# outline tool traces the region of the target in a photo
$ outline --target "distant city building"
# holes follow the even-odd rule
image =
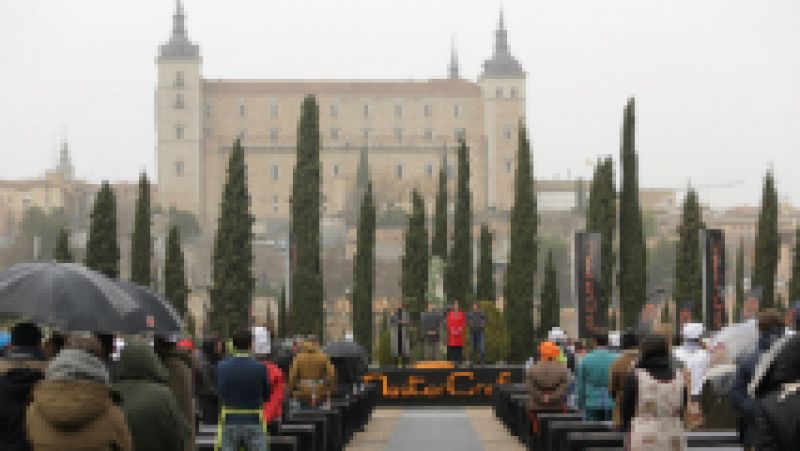
[[[414,81],[382,80],[212,80],[203,77],[200,47],[189,41],[182,4],[177,3],[170,40],[159,48],[156,105],[158,199],[165,209],[173,207],[195,213],[203,225],[212,225],[217,218],[230,147],[238,136],[246,150],[249,186],[256,223],[289,218],[299,108],[305,95],[315,94],[319,107],[323,192],[323,214],[329,216],[343,215],[351,205],[362,148],[366,148],[379,210],[407,209],[413,187],[419,189],[432,205],[440,165],[446,164],[451,180],[455,180],[457,139],[464,137],[470,149],[472,194],[475,212],[508,211],[513,203],[513,176],[515,168],[518,124],[524,119],[526,107],[526,72],[510,52],[502,13],[496,33],[493,55],[483,63],[483,71],[477,81],[461,79],[455,48],[443,79]]]

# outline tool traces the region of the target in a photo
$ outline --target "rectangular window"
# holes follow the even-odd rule
[[[240,128],[237,133],[237,137],[241,140],[244,140],[247,136],[247,129],[245,128]]]
[[[273,204],[277,204],[279,201],[279,196],[277,194],[273,194],[272,198],[272,202]]]
[[[428,141],[432,140],[433,134],[433,130],[430,128],[426,128],[424,131],[424,139]]]
[[[174,86],[177,87],[183,87],[184,85],[184,72],[182,71],[177,71],[175,75]]]
[[[433,164],[429,162],[426,166],[426,174],[428,178],[432,178],[434,170],[433,169]]]
[[[502,98],[503,96],[503,90],[501,87],[497,87],[499,88],[496,88],[496,98]]]
[[[182,161],[178,161],[174,163],[175,175],[180,176],[184,175],[184,162]]]
[[[279,108],[277,103],[272,103],[270,106],[270,114],[272,118],[277,118],[279,114]]]
[[[402,106],[403,105],[397,104],[394,107],[394,114],[395,118],[402,118],[403,113]]]
[[[338,140],[339,136],[339,129],[335,127],[330,129],[330,136],[332,140]]]
[[[244,117],[246,114],[246,108],[243,100],[241,100],[239,106],[239,113],[240,117]]]
[[[338,177],[339,173],[339,164],[333,164],[332,169],[332,173],[333,177]]]
[[[516,98],[517,96],[517,89],[512,87],[511,89],[510,87],[510,98]]]
[[[204,128],[204,137],[206,138],[210,138],[213,134],[213,129],[208,127]]]
[[[509,159],[505,161],[506,171],[506,172],[510,174],[513,170],[513,161]]]
[[[510,126],[506,126],[503,130],[503,138],[507,140],[509,140],[512,138],[513,134],[513,128]]]
[[[177,93],[176,96],[174,105],[174,109],[184,109],[184,95],[181,93]]]
[[[362,128],[362,135],[363,139],[365,142],[368,141],[370,133],[370,129],[368,128]]]
[[[395,168],[395,175],[397,179],[402,179],[403,177],[403,165],[401,164],[397,164]]]
[[[363,107],[363,117],[365,118],[369,117],[369,106],[368,104],[364,104]]]
[[[205,114],[208,118],[209,117],[212,115],[213,111],[213,105],[211,104],[206,104],[205,107]]]
[[[447,177],[450,178],[454,177],[455,174],[454,171],[453,165],[449,164],[448,164],[446,169]]]
[[[277,142],[277,141],[279,137],[279,129],[277,128],[271,128],[270,130],[269,137],[271,142]]]
[[[184,139],[184,127],[181,125],[176,125],[175,128],[175,138],[179,140]]]
[[[403,136],[403,129],[401,128],[395,128],[394,131],[394,136],[396,141],[398,142],[402,142]]]
[[[453,112],[454,110],[454,117],[460,117],[462,114],[461,104],[455,104],[454,107]]]
[[[330,116],[333,117],[338,117],[338,105],[334,104],[331,104],[330,107]]]
[[[279,165],[274,163],[271,167],[271,177],[273,181],[278,181],[280,176],[279,169]]]
[[[466,139],[466,133],[465,128],[455,128],[454,131],[454,136],[456,140]]]
[[[432,105],[428,104],[424,105],[424,116],[427,117],[431,117],[432,115]]]

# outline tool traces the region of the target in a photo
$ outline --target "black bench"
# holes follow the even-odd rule
[[[544,449],[549,439],[549,427],[552,422],[557,421],[567,421],[580,422],[583,418],[582,414],[578,412],[570,412],[566,413],[560,412],[541,412],[537,414],[538,424],[538,434],[533,434],[528,447],[531,450],[539,450]]]
[[[324,416],[319,416],[312,417],[308,416],[302,417],[297,417],[292,413],[286,415],[281,424],[288,425],[312,425],[314,428],[314,445],[316,446],[308,451],[327,451],[329,420]]]
[[[569,450],[569,444],[567,441],[567,435],[571,432],[603,432],[612,431],[612,423],[603,421],[570,421],[559,420],[549,422],[547,441],[547,449],[552,451]]]
[[[298,447],[297,438],[289,436],[267,436],[267,443],[270,450],[281,451],[302,451],[302,448]],[[216,435],[197,435],[195,442],[198,451],[210,451],[214,450],[216,439]]]
[[[289,436],[297,438],[298,451],[307,450],[315,450],[319,449],[316,440],[317,435],[315,425],[311,424],[292,424],[282,423],[279,428],[278,434],[282,436]]]
[[[567,435],[568,451],[584,451],[589,448],[604,447],[620,448],[624,446],[624,438],[625,434],[622,432],[569,432]],[[735,431],[694,431],[696,432],[685,432],[688,447],[693,449],[704,448],[734,448],[739,445],[738,436]]]

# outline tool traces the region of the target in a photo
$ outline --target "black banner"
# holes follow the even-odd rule
[[[704,310],[706,330],[713,331],[718,331],[727,324],[727,315],[725,305],[725,249],[724,232],[718,229],[701,230],[701,244],[703,248],[703,284]]]
[[[599,315],[607,315],[607,312],[598,312],[597,308],[599,292],[601,285],[601,233],[579,232],[575,234],[575,277],[578,311],[578,330],[580,338],[587,338],[591,336],[596,325],[602,325],[605,319]]]
[[[524,383],[524,366],[500,367],[423,369],[419,368],[394,368],[380,369],[367,373],[363,378],[364,382],[376,384],[379,396],[378,405],[490,405],[495,384]]]

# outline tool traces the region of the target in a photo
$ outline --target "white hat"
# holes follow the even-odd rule
[[[691,339],[699,339],[702,335],[704,331],[704,327],[702,323],[684,323],[682,334],[684,338]]]
[[[354,337],[353,332],[349,331],[345,333],[344,340],[350,342],[354,341]]]
[[[554,327],[549,331],[548,336],[548,341],[556,342],[560,342],[564,340],[566,336],[565,332],[558,327]]]
[[[614,347],[620,347],[621,345],[621,332],[617,331],[613,331],[609,332],[608,337],[609,346]]]

